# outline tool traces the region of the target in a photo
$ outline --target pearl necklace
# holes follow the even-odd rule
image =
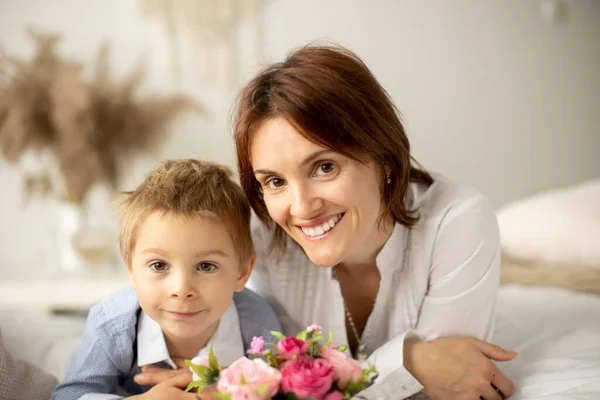
[[[350,325],[354,335],[357,343],[357,347],[356,356],[359,361],[365,360],[368,356],[367,349],[359,334],[345,300],[342,294],[342,299],[345,311],[346,317]],[[332,271],[332,278],[337,280],[337,274],[334,268]]]
[[[346,316],[353,332],[357,342],[357,349],[356,354],[358,361],[362,361],[366,359],[368,355],[366,346],[363,342],[361,338],[355,325],[350,312],[344,299],[344,304]]]

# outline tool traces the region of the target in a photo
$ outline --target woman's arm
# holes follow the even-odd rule
[[[428,340],[440,337],[457,336],[471,336],[490,341],[494,325],[496,299],[499,286],[500,266],[500,243],[498,225],[493,208],[485,198],[478,196],[450,209],[440,223],[433,250],[428,290],[421,307],[416,330],[423,339]]]
[[[389,391],[405,391],[406,397],[420,390],[419,381],[431,398],[456,399],[458,394],[484,392],[492,400],[497,395],[490,385],[492,378],[507,396],[514,390],[511,382],[490,362],[489,357],[503,362],[514,358],[515,354],[473,338],[490,341],[493,329],[497,291],[499,286],[499,236],[497,222],[493,208],[483,196],[476,196],[449,210],[439,224],[432,255],[428,289],[420,310],[416,331],[392,340],[377,350],[368,360],[388,368],[402,359],[404,365],[383,378],[374,389],[382,390],[389,386]],[[461,338],[442,340],[433,339],[457,336]],[[434,341],[421,344],[419,339]],[[396,382],[404,382],[400,386]]]

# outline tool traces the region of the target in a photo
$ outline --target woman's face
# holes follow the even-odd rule
[[[326,267],[334,266],[340,263],[349,264],[359,264],[372,262],[390,234],[390,218],[386,218],[386,229],[382,229],[378,222],[383,209],[379,171],[374,163],[363,164],[312,142],[303,137],[285,118],[277,117],[263,123],[253,136],[251,147],[251,159],[254,173],[263,190],[263,197],[271,218],[287,232],[303,249],[314,264]]]

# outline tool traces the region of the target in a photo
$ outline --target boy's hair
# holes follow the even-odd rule
[[[135,246],[139,227],[150,214],[157,211],[179,215],[183,217],[198,217],[211,218],[225,224],[236,248],[240,260],[243,264],[255,253],[250,232],[250,221],[251,213],[249,204],[240,186],[232,180],[232,172],[226,166],[203,160],[183,159],[162,162],[133,192],[126,192],[120,202],[120,212],[121,220],[119,238],[121,253],[127,265],[131,266],[132,253]]]

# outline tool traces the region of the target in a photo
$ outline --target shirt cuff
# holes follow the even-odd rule
[[[394,338],[376,350],[366,361],[367,364],[375,365],[379,371],[379,375],[374,384],[354,397],[356,399],[375,400],[392,399],[405,399],[416,393],[420,392],[423,388],[422,384],[403,366],[403,351],[405,345],[424,341],[414,331],[409,331]]]

